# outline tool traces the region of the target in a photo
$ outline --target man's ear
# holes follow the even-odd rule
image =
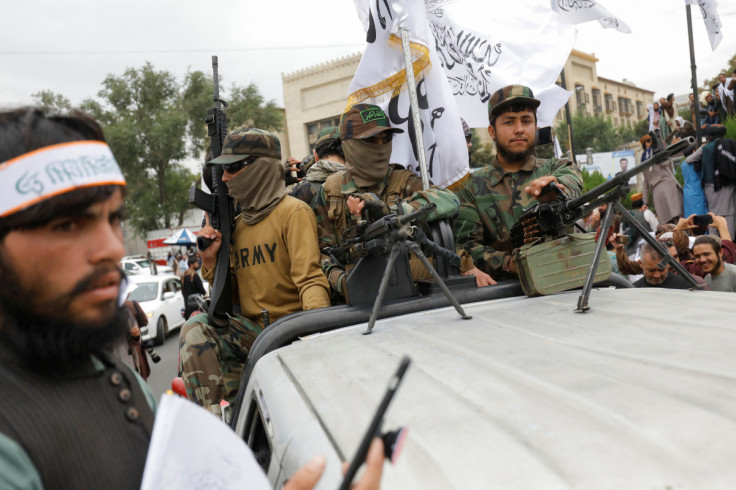
[[[495,141],[495,127],[491,125],[489,125],[488,128],[488,133],[492,140]]]
[[[316,151],[317,150],[313,150],[312,149],[315,160],[315,162],[318,162],[320,160]]]

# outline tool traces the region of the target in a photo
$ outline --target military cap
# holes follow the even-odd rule
[[[508,85],[493,93],[488,102],[488,112],[489,118],[492,122],[498,116],[501,110],[513,104],[525,104],[530,106],[535,109],[540,105],[540,101],[534,98],[532,90],[528,87],[521,85]]]
[[[255,128],[248,128],[237,130],[227,135],[223,142],[222,152],[220,156],[208,162],[207,165],[222,164],[231,164],[239,162],[251,156],[281,159],[281,151],[279,139],[276,135],[267,131]]]
[[[334,126],[330,126],[321,130],[315,143],[315,148],[323,142],[333,139],[340,140],[340,131],[339,127]]]
[[[362,103],[352,106],[342,117],[340,123],[340,136],[342,140],[357,139],[365,139],[373,136],[381,132],[388,131],[395,133],[403,133],[403,129],[391,127],[390,123],[388,118],[380,107],[375,105]]]

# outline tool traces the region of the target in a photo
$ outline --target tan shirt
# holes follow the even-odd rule
[[[328,282],[319,264],[320,252],[318,246],[315,214],[307,204],[290,196],[285,196],[276,208],[263,220],[253,225],[247,225],[240,216],[236,220],[236,226],[233,234],[234,244],[231,248],[231,269],[237,280],[241,308],[244,316],[261,323],[261,309],[267,309],[272,322],[283,316],[298,311],[330,306]],[[210,282],[214,273],[203,269],[203,276]]]

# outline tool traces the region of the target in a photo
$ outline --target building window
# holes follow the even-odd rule
[[[595,89],[595,87],[592,91],[593,96],[594,114],[598,114],[602,113],[603,108],[602,107],[602,102],[601,93],[600,89]]]
[[[320,131],[328,127],[335,126],[339,126],[340,116],[329,118],[309,123],[306,124],[307,130],[307,142],[310,150],[316,142]]]
[[[582,84],[575,84],[575,91],[576,97],[577,107],[584,108],[587,102],[587,95]]]
[[[605,109],[607,113],[610,113],[616,110],[616,104],[613,98],[613,94],[605,94],[604,99],[605,97]]]
[[[641,101],[637,101],[636,103],[637,115],[638,118],[643,118],[644,116],[644,106],[642,102]]]

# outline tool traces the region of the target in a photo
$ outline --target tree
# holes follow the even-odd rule
[[[204,119],[207,108],[212,106],[212,78],[199,71],[187,73],[182,84],[171,72],[157,70],[147,62],[142,68],[127,68],[122,75],[111,74],[106,77],[97,96],[83,101],[79,108],[93,115],[102,125],[107,140],[127,180],[127,199],[131,225],[140,233],[182,223],[185,212],[190,208],[187,197],[189,187],[198,181],[198,176],[187,170],[180,162],[187,156],[200,158],[210,144]],[[280,130],[283,114],[273,101],[265,102],[254,83],[244,88],[233,85],[230,94],[230,106],[227,112],[229,129],[242,125],[250,125],[269,130]],[[33,94],[38,103],[48,108],[61,111],[71,109],[72,105],[66,97],[46,91]],[[221,90],[222,98],[228,95]]]
[[[625,127],[615,128],[610,118],[597,115],[590,115],[581,110],[574,115],[572,119],[573,138],[574,146],[573,150],[576,155],[585,153],[585,149],[589,147],[595,152],[605,152],[612,151],[631,141],[636,139],[635,131]],[[566,123],[562,122],[556,127],[556,133],[564,150],[569,149],[569,139]]]

